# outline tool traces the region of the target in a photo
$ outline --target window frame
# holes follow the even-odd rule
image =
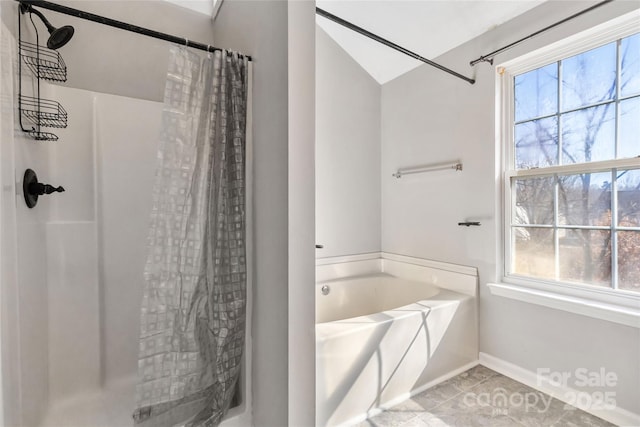
[[[640,308],[640,292],[586,284],[559,282],[531,277],[509,274],[512,251],[511,244],[512,238],[511,209],[514,190],[511,185],[511,179],[518,177],[526,177],[564,175],[574,173],[596,172],[605,171],[610,172],[612,168],[625,169],[640,169],[640,157],[592,162],[588,163],[549,166],[537,169],[517,170],[513,164],[515,157],[514,131],[515,97],[513,85],[514,77],[527,72],[570,57],[639,32],[640,9],[629,13],[529,53],[496,65],[497,113],[496,119],[497,137],[498,192],[499,197],[498,216],[501,220],[502,227],[498,227],[498,267],[497,276],[502,283],[520,288],[527,292],[541,292],[564,297],[583,299],[636,309]]]

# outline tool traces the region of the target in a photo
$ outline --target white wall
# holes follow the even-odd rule
[[[4,40],[10,36],[3,23],[0,27],[0,95],[0,107],[3,113],[0,122],[0,152],[2,158],[8,155],[3,150],[3,142],[5,138],[10,137],[13,119],[12,114],[4,114],[9,111],[13,111],[12,104],[9,100],[12,96],[6,98],[5,89],[5,80],[1,76],[4,75],[11,75],[10,71],[7,72],[4,67],[11,62],[11,50],[7,48],[9,44],[13,44],[14,41]],[[7,216],[10,211],[5,208],[6,203],[4,203],[5,198],[4,191],[0,191],[0,284],[8,280],[15,284],[13,273],[9,274],[7,270],[11,271],[14,269],[8,266],[14,264],[12,260],[11,264],[5,263],[5,252],[9,249],[5,243],[6,237],[8,233],[6,229],[10,224],[15,230],[13,215]],[[3,294],[6,290],[0,285],[0,423],[5,423],[4,399],[4,378],[9,376],[4,372],[3,363],[3,338],[2,329],[5,312]],[[11,163],[7,164],[6,161],[0,161],[0,184],[4,183],[4,171],[9,168]],[[0,21],[1,23],[2,10],[0,7]],[[16,240],[12,235],[11,241]],[[9,120],[5,120],[5,116],[9,118]],[[10,158],[13,159],[12,153]]]
[[[48,403],[48,317],[46,263],[46,217],[48,213],[48,204],[46,200],[39,202],[40,210],[28,209],[21,194],[22,176],[26,168],[33,168],[43,180],[50,175],[47,163],[49,147],[40,146],[36,149],[25,149],[26,145],[32,142],[16,134],[15,139],[15,180],[17,193],[14,199],[16,210],[16,225],[17,249],[16,254],[17,270],[17,298],[12,303],[17,315],[18,324],[10,325],[18,328],[18,347],[10,347],[8,351],[17,352],[19,359],[20,395],[20,405],[18,411],[22,412],[22,424],[27,425],[36,425]]]
[[[477,83],[472,85],[425,65],[385,85],[382,90],[382,225],[382,251],[479,267],[481,287],[481,351],[534,372],[539,368],[573,372],[578,366],[597,371],[601,366],[618,374],[617,403],[620,408],[640,414],[640,402],[637,393],[640,382],[640,330],[608,322],[494,296],[487,290],[486,283],[497,279],[498,222],[495,217],[498,203],[496,161],[495,70],[486,63],[470,68],[469,61],[585,8],[593,3],[553,0],[437,58],[437,62],[470,76],[476,74]],[[513,58],[638,7],[638,2],[614,2],[544,34],[496,58],[497,62]],[[464,165],[464,172],[442,172],[404,177],[398,180],[389,176],[398,167],[460,159]],[[465,219],[482,221],[482,227],[458,227],[457,222]]]
[[[147,236],[158,140],[161,127],[162,103],[147,101],[51,85],[51,98],[59,100],[67,110],[70,118],[69,128],[55,130],[60,138],[53,146],[50,159],[53,176],[67,191],[50,200],[51,213],[47,223],[48,265],[48,288],[50,352],[49,357],[51,398],[54,400],[100,386],[104,383],[135,375],[137,370],[140,310],[144,280],[143,271],[146,260]]]
[[[381,111],[381,86],[321,28],[316,25],[316,242],[325,246],[315,252],[317,257],[330,257],[381,251],[380,129]]]
[[[252,56],[254,70],[253,95],[254,195],[253,206],[255,267],[253,285],[253,421],[256,426],[312,425],[314,421],[315,360],[314,321],[314,295],[306,290],[313,286],[315,270],[313,261],[314,227],[313,145],[314,135],[314,2],[258,1],[225,1],[220,8],[214,27],[214,36],[218,45],[241,51]]]
[[[253,95],[254,197],[253,204],[255,265],[253,283],[253,345],[252,364],[253,422],[255,426],[276,427],[288,425],[288,304],[288,208],[288,6],[286,1],[225,1],[220,8],[214,27],[214,37],[218,45],[250,54],[253,59]]]
[[[49,393],[51,403],[62,397],[100,386],[100,307],[98,267],[99,263],[95,205],[94,151],[93,101],[91,93],[42,83],[44,97],[58,100],[68,112],[72,126],[54,131],[60,139],[54,143],[49,143],[50,149],[48,160],[50,170],[48,177],[37,170],[42,181],[65,188],[65,192],[41,197],[34,211],[42,209],[41,202],[49,206],[49,213],[46,218],[46,301],[48,308],[47,329],[49,341],[48,363],[49,373]]]
[[[288,265],[288,321],[289,325],[288,344],[289,363],[288,372],[288,426],[312,426],[315,422],[315,292],[310,292],[315,282],[315,262],[314,258],[315,244],[315,127],[316,123],[315,106],[315,32],[313,28],[315,20],[315,2],[293,1],[288,3],[288,131],[289,135],[288,148],[288,242],[289,250]]]
[[[158,142],[160,135],[163,103],[102,94],[97,94],[95,98],[95,114],[97,161],[97,194],[99,255],[102,263],[100,271],[103,333],[101,345],[103,361],[102,366],[103,377],[106,382],[136,375],[137,370],[140,312],[144,283],[143,273],[147,255],[147,241],[149,218],[152,205],[152,194],[156,165]]]
[[[34,144],[21,133],[14,130],[18,127],[14,101],[17,89],[12,74],[17,53],[16,43],[8,29],[3,28],[2,38],[2,68],[1,83],[2,133],[0,137],[0,158],[2,163],[0,181],[2,191],[0,216],[2,221],[0,230],[2,256],[0,290],[2,294],[2,364],[3,372],[4,420],[8,425],[23,423],[29,425],[37,424],[48,402],[48,338],[47,323],[48,315],[46,277],[46,232],[45,223],[50,207],[45,199],[38,210],[28,210],[22,196],[22,178],[26,167],[37,171],[40,177],[50,176],[49,157],[51,149],[47,144]],[[25,89],[30,86],[30,79],[25,79]],[[6,11],[2,10],[2,18],[6,17]]]

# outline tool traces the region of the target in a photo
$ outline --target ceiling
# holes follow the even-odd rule
[[[418,54],[428,59],[433,59],[446,52],[515,17],[540,4],[546,0],[409,0],[385,0],[381,1],[361,0],[317,0],[316,6]],[[316,22],[325,31],[377,81],[383,84],[405,73],[423,63],[341,26],[327,19],[316,15]]]
[[[202,14],[213,16],[215,7],[219,0],[164,0],[170,2]]]

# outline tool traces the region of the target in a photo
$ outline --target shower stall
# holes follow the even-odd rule
[[[141,309],[152,197],[162,126],[163,103],[109,94],[39,82],[39,97],[58,101],[69,117],[69,127],[56,129],[57,142],[38,141],[20,130],[17,96],[19,90],[17,40],[2,24],[1,46],[0,119],[0,280],[1,358],[0,423],[13,426],[133,426],[139,353]],[[250,393],[246,393],[250,379],[250,334],[247,332],[237,398],[221,426],[246,426],[250,403]],[[36,206],[28,208],[23,196],[23,178],[26,169],[34,169],[40,181],[64,187],[64,192],[40,196]],[[246,175],[251,175],[250,107],[247,119],[247,148]],[[72,32],[66,26],[63,34],[51,27],[53,44]],[[37,81],[23,77],[26,90],[35,90]],[[251,200],[251,179],[247,179],[246,202]],[[247,227],[247,247],[251,247],[251,227]],[[251,224],[251,208],[248,204],[246,223]],[[250,294],[247,303],[247,317],[251,312]]]

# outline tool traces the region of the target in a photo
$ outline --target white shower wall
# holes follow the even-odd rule
[[[54,86],[51,98],[59,100],[69,113],[70,121],[69,127],[58,132],[60,139],[52,157],[52,174],[67,191],[51,198],[51,218],[47,225],[47,249],[48,271],[50,392],[52,401],[119,378],[134,375],[137,368],[139,310],[142,293],[147,228],[162,107],[160,103]]]
[[[42,84],[42,96],[58,100],[69,114],[69,128],[52,130],[60,137],[58,141],[45,143],[24,138],[23,132],[3,132],[2,146],[3,164],[2,230],[9,230],[15,223],[15,235],[3,232],[3,326],[3,373],[16,376],[5,379],[5,405],[10,408],[5,415],[10,425],[37,426],[43,420],[50,420],[59,402],[98,392],[103,387],[128,377],[130,384],[137,370],[139,315],[146,248],[146,235],[161,118],[162,103],[147,101]],[[22,196],[22,176],[26,168],[33,168],[42,182],[64,186],[66,192],[40,197],[35,209],[27,209]],[[129,419],[135,402],[129,398],[123,419]],[[16,249],[14,258],[7,257],[13,244]],[[14,170],[11,178],[5,173],[8,169]],[[6,159],[14,152],[13,163]]]
[[[157,142],[160,135],[162,104],[154,102],[104,95],[99,100],[96,118],[99,166],[98,184],[100,189],[98,201],[100,226],[98,231],[102,259],[101,272],[104,323],[103,338],[104,373],[107,381],[131,375],[131,369],[137,369],[138,346],[138,329],[143,280],[142,272],[146,258],[146,249],[149,214],[151,209],[151,192],[156,164]]]
[[[135,373],[137,366],[139,311],[142,292],[147,226],[151,204],[151,192],[156,161],[156,150],[163,104],[159,103],[54,86],[50,97],[59,100],[69,113],[69,128],[57,131],[60,138],[52,154],[52,174],[67,191],[50,199],[51,217],[47,225],[47,249],[48,271],[50,396],[53,401]]]
[[[29,210],[24,203],[18,203],[22,190],[20,184],[26,167],[34,168],[46,176],[49,171],[49,156],[52,148],[47,144],[34,144],[20,132],[16,132],[17,120],[15,113],[16,82],[13,77],[15,72],[16,42],[4,24],[1,29],[0,64],[2,72],[0,76],[1,131],[0,138],[0,180],[2,192],[0,198],[0,269],[1,319],[3,400],[4,420],[7,425],[19,421],[26,425],[35,425],[46,407],[48,395],[47,360],[48,335],[47,331],[48,311],[46,289],[46,248],[44,244],[45,228],[48,209]],[[28,401],[22,396],[29,396]]]

